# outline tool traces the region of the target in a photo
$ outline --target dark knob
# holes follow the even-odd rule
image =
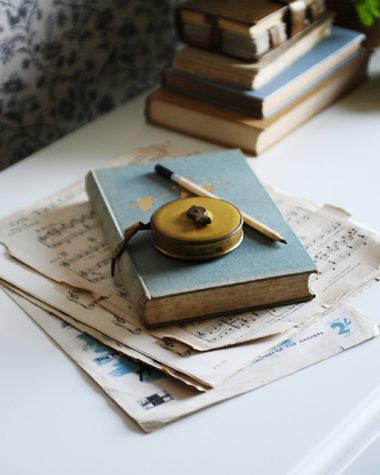
[[[186,216],[190,219],[194,220],[197,225],[200,226],[204,226],[211,223],[212,222],[211,217],[207,214],[207,210],[203,207],[199,206],[191,206],[186,213]]]

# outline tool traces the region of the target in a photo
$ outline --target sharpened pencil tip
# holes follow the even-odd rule
[[[286,244],[287,244],[287,241],[284,239],[280,239],[280,242]]]

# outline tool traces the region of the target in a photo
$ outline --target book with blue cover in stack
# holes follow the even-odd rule
[[[219,49],[219,53],[209,47],[195,47],[194,40],[189,41],[191,45],[180,49],[175,56],[173,66],[163,71],[161,88],[148,97],[146,111],[147,118],[151,123],[224,145],[241,148],[249,153],[258,154],[365,80],[368,61],[370,53],[363,48],[364,34],[332,25],[333,15],[321,7],[319,16],[281,44],[272,48],[254,62],[249,62],[226,55],[227,48]],[[229,8],[228,13],[233,16],[234,8],[238,9],[240,4],[244,5],[245,10],[258,8],[255,2],[250,2],[250,8],[245,0],[227,1]],[[185,19],[196,21],[187,13],[195,5],[201,11],[201,1],[188,0],[180,9],[186,9]],[[260,31],[255,24],[254,32]]]

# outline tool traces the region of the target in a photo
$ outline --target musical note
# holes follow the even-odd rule
[[[40,234],[39,232],[37,239],[40,243],[51,249],[58,248],[66,243],[70,243],[75,238],[84,234],[98,226],[96,220],[94,211],[91,209],[88,213],[84,213],[78,216],[73,216],[68,219],[61,221],[61,222],[48,225],[45,229],[38,231],[44,231]]]
[[[79,305],[83,308],[87,310],[93,310],[96,306],[96,302],[94,301],[88,301],[88,294],[82,294],[84,293],[78,290],[71,289],[67,292],[66,296],[67,300],[68,300],[75,303]]]

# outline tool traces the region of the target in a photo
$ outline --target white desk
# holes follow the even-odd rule
[[[380,339],[371,341],[324,362],[258,390],[193,415],[149,435],[145,435],[11,301],[0,291],[0,372],[2,376],[0,396],[0,473],[5,475],[148,474],[254,474],[263,475],[296,473],[305,474],[380,474],[380,459],[378,455],[380,424]],[[357,220],[380,230],[379,198],[380,154],[380,50],[371,64],[372,78],[370,82],[302,127],[262,156],[251,161],[253,169],[263,181],[271,183],[281,189],[304,195],[319,203],[330,202],[350,210]],[[217,147],[144,124],[143,113],[144,98],[140,97],[14,166],[0,173],[0,217],[62,188],[82,177],[90,167],[96,167],[134,147],[156,143],[169,139],[186,150],[212,151]],[[378,285],[356,299],[355,307],[380,322],[380,289]]]

